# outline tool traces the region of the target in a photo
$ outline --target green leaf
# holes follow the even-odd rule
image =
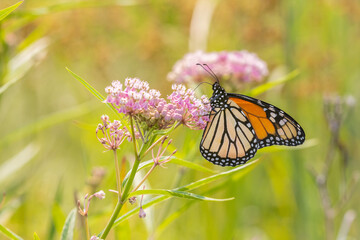
[[[4,77],[4,83],[0,88],[0,95],[7,90],[10,86],[14,84],[23,77],[24,77],[27,72],[37,63],[38,63],[41,58],[46,52],[49,45],[49,40],[45,37],[40,39],[33,43],[15,56],[10,60],[7,67],[8,71]]]
[[[75,207],[69,214],[66,219],[61,235],[61,240],[72,240],[73,238],[74,229],[75,225],[76,215],[77,211]]]
[[[35,42],[42,38],[46,35],[49,30],[50,26],[46,25],[42,25],[38,26],[33,30],[24,38],[22,40],[16,47],[16,51],[19,52],[23,51],[25,49]],[[8,30],[10,33],[9,29]]]
[[[33,143],[31,143],[24,147],[23,149],[19,148],[19,152],[13,157],[0,165],[0,184],[4,181],[9,179],[12,176],[16,177],[16,172],[18,171],[32,160],[40,150],[40,147]]]
[[[60,206],[61,206],[62,199],[63,195],[63,182],[61,178],[58,182],[58,184],[53,202],[53,204],[50,219],[50,223],[47,230],[48,234],[47,235],[47,239],[54,239],[56,234],[61,232],[62,230],[63,223],[65,222],[66,218],[66,217]]]
[[[58,202],[56,202],[53,204],[52,211],[52,220],[55,228],[57,232],[61,232],[62,226],[62,224],[66,221],[65,218],[66,218]]]
[[[101,101],[104,101],[105,99],[105,97],[104,97],[94,88],[82,78],[73,72],[68,68],[66,66],[66,70],[73,75],[74,78],[75,76],[75,80],[76,79],[83,85],[97,98]]]
[[[27,17],[37,17],[54,13],[63,11],[67,11],[76,9],[89,8],[109,7],[112,6],[129,6],[133,5],[138,4],[138,2],[134,0],[101,0],[103,1],[95,0],[72,1],[71,0],[70,1],[66,1],[49,6],[45,7],[36,8],[19,12],[16,16],[18,16],[22,18]]]
[[[34,236],[34,240],[40,240],[40,239],[35,231]]]
[[[211,169],[207,168],[195,163],[181,159],[174,157],[169,158],[171,159],[169,163],[175,164],[186,167],[192,169],[202,172],[209,173],[215,173],[215,171]],[[144,161],[141,163],[140,164],[137,170],[137,172],[145,168],[152,166],[154,163],[152,159],[150,160]],[[129,176],[130,176],[131,170],[129,170],[124,179],[122,185],[125,186]],[[167,159],[170,156],[164,156],[159,159],[159,162],[161,162]]]
[[[189,208],[193,205],[193,204],[199,202],[194,200],[195,201],[188,201],[180,208],[178,210],[174,211],[169,215],[160,223],[159,224],[155,231],[155,236],[158,237],[165,229],[168,225],[169,225],[179,217]],[[215,185],[210,186],[212,187],[206,190],[207,191],[202,192],[202,194],[211,194],[216,192],[220,189],[224,188],[224,184],[226,184],[229,182],[225,181],[221,184]]]
[[[140,190],[133,192],[129,195],[129,197],[134,196],[145,194],[164,195],[162,196],[176,197],[190,199],[195,200],[214,201],[227,201],[232,200],[235,198],[220,199],[212,198],[199,195],[184,191],[169,190],[161,189],[154,189],[150,190]]]
[[[228,171],[219,173],[199,180],[181,187],[172,190],[175,191],[187,191],[192,190],[201,186],[214,182],[214,181],[223,177],[237,173],[243,174],[246,172],[244,171],[239,172],[239,170],[245,170],[249,167],[255,165],[258,161],[259,160],[254,160],[244,165],[242,165],[236,168],[234,168]],[[172,197],[166,196],[159,196],[154,198],[153,198],[142,205],[143,209],[145,209],[152,206],[169,199]],[[120,217],[115,221],[114,226],[118,225],[119,224],[123,221],[134,215],[139,212],[139,207],[138,207],[129,211]]]
[[[84,87],[98,99],[103,102],[105,99],[105,97],[101,95],[98,91],[82,78],[73,72],[68,68],[65,69],[69,72],[69,73],[73,75],[73,77],[79,81]],[[119,119],[123,125],[124,125],[129,129],[130,129],[129,125],[126,120],[124,120],[123,116],[118,113],[118,112],[112,104],[106,103],[107,106],[114,111],[114,112],[119,118]]]
[[[159,236],[169,225],[179,217],[197,201],[189,201],[180,208],[177,210],[173,212],[160,223],[157,227],[155,231],[155,236]]]
[[[15,240],[20,240],[24,239],[20,237],[7,228],[0,224],[0,232],[4,235],[10,239]]]
[[[250,167],[252,165],[253,165],[258,162],[258,160],[254,160],[246,164],[232,169],[228,171],[219,173],[199,180],[181,187],[175,189],[173,190],[186,191],[191,190],[202,186],[210,183],[225,176],[233,174],[239,171],[240,170]]]
[[[217,172],[209,168],[205,167],[201,166],[203,165],[198,164],[188,161],[178,158],[174,157],[174,159],[173,157],[169,163],[176,164],[185,167],[202,172],[209,173],[215,173]]]
[[[6,17],[20,5],[23,1],[21,1],[7,8],[0,10],[0,21],[1,21]]]
[[[94,106],[93,102],[88,102],[83,104],[73,107],[66,109],[47,115],[36,121],[18,129],[12,132],[0,139],[0,146],[6,143],[13,142],[24,137],[32,134],[39,131],[69,120],[85,114],[89,112]]]
[[[295,78],[296,77],[300,74],[299,70],[294,70],[284,77],[277,80],[271,81],[263,84],[251,90],[247,95],[252,96],[256,96],[274,87],[284,83]]]

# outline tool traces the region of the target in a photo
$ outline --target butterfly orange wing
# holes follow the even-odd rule
[[[282,110],[270,104],[254,98],[238,94],[228,94],[230,100],[236,103],[239,107],[246,115],[254,130],[259,141],[259,148],[272,145],[284,145],[293,146],[302,144],[305,139],[305,132],[297,122],[289,115]]]

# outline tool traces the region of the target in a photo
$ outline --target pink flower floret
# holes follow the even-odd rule
[[[238,82],[249,82],[253,81],[258,82],[262,81],[268,74],[268,69],[266,63],[255,54],[244,50],[242,51],[233,51],[211,52],[208,53],[200,51],[186,54],[183,58],[176,62],[172,70],[168,75],[168,79],[177,83],[185,83],[191,81],[195,81],[199,82],[203,81],[204,77],[207,77],[207,73],[197,66],[196,63],[206,64],[220,77],[231,78]]]
[[[107,87],[106,91],[108,95],[105,102],[110,103],[119,111],[117,112],[133,116],[142,126],[146,125],[149,128],[165,129],[170,127],[176,123],[181,123],[192,129],[204,129],[208,120],[209,120],[208,115],[211,109],[208,99],[204,95],[200,99],[195,96],[193,90],[187,88],[183,85],[178,85],[174,84],[172,87],[173,91],[167,98],[169,102],[162,98],[160,92],[154,89],[150,89],[149,84],[136,78],[126,78],[124,86],[118,81],[114,81],[111,86]]]

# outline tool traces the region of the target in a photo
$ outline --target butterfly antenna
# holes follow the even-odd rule
[[[198,63],[195,65],[198,65],[202,67],[211,77],[215,79],[218,84],[219,82],[219,80],[217,76],[211,69],[207,64],[202,64]],[[203,67],[205,66],[208,68]]]
[[[207,67],[209,71],[210,71],[217,81],[219,84],[219,80],[217,76],[207,64],[202,64]]]
[[[208,84],[212,86],[212,84],[207,82],[202,82],[200,83],[195,87],[193,91],[194,91],[202,84]]]

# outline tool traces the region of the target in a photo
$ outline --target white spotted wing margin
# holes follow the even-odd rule
[[[229,99],[225,108],[214,108],[210,115],[210,119],[203,133],[200,145],[200,151],[203,157],[214,164],[222,166],[235,166],[245,163],[254,156],[258,148],[258,141],[255,135],[255,132],[251,124],[242,110],[232,101]]]
[[[279,145],[294,146],[301,145],[305,140],[305,133],[302,127],[288,114],[279,108],[268,103],[245,95],[231,93],[227,93],[230,98],[239,98],[262,107],[266,114],[266,118],[270,120],[273,125],[275,129],[275,134],[268,133],[267,137],[263,139],[259,139],[258,144],[258,149],[265,147],[273,145]]]

